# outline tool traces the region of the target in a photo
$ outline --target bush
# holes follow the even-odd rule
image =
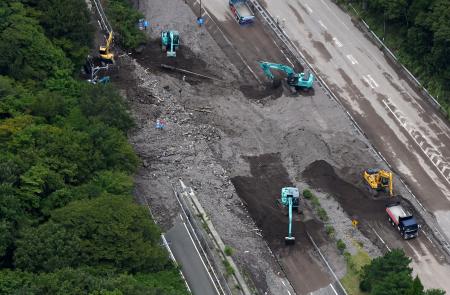
[[[233,254],[233,248],[227,245],[225,245],[224,250],[225,255],[230,256]]]
[[[344,253],[345,248],[346,250],[346,245],[340,238],[336,243],[338,250],[342,253]]]
[[[319,199],[315,196],[313,194],[312,200],[311,198],[311,203],[314,208],[319,208],[321,206],[320,203]]]
[[[308,189],[304,189],[303,191],[303,195],[305,198],[306,199],[311,199],[313,197],[313,193],[309,190]]]
[[[317,209],[317,213],[319,217],[322,221],[326,222],[330,219],[329,218],[327,214],[326,210],[320,207]]]
[[[223,263],[225,267],[227,277],[228,276],[233,275],[235,272],[233,268],[230,263],[229,263],[227,259],[225,259],[224,258]]]
[[[330,225],[327,225],[325,228],[327,235],[332,238],[334,237],[335,231],[334,227]]]
[[[137,24],[140,19],[144,16],[139,12],[131,7],[127,0],[109,0],[107,4],[106,11],[111,21],[115,31],[115,40],[123,47],[127,49],[135,48],[144,42],[145,42],[145,34],[137,28]]]

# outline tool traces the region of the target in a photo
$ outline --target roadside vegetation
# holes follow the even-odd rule
[[[145,34],[141,31],[140,31],[136,25],[140,19],[144,17],[140,12],[132,8],[128,0],[106,0],[105,3],[106,13],[111,22],[111,24],[114,28],[115,32],[115,40],[119,46],[125,49],[133,49],[137,47],[141,44],[145,42]]]
[[[326,234],[332,239],[336,241],[336,247],[340,253],[344,256],[347,267],[347,274],[340,280],[349,295],[445,295],[444,291],[436,289],[425,290],[419,278],[412,276],[411,259],[404,254],[403,250],[395,249],[381,257],[376,258],[372,260],[368,254],[362,249],[363,243],[356,241],[352,241],[357,251],[353,255],[347,250],[347,245],[342,239],[338,239],[335,234],[335,230],[329,222],[329,218],[325,210],[321,206],[319,199],[311,190],[305,189],[302,193],[303,197],[309,201],[316,214],[324,222]]]
[[[92,85],[74,78],[92,45],[93,28],[90,24],[85,0],[29,0],[17,1],[0,1],[0,294],[188,294],[179,273],[160,244],[160,231],[143,207],[134,204],[132,194],[133,186],[132,175],[138,166],[138,158],[127,141],[126,133],[134,126],[126,105],[114,87],[107,85]]]
[[[415,75],[441,104],[448,117],[450,117],[450,61],[448,57],[450,53],[450,8],[448,0],[410,0],[383,0],[369,1],[365,0],[351,1],[338,0],[342,4],[353,3],[363,18],[376,33],[399,58],[402,63]]]

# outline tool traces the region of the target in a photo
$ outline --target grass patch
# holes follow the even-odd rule
[[[230,256],[233,254],[233,248],[227,245],[225,245],[224,250],[225,255]]]
[[[350,255],[348,252],[344,253],[347,261],[347,272],[345,276],[341,280],[341,282],[345,288],[349,295],[366,295],[369,293],[362,292],[359,288],[360,278],[359,276],[361,268],[365,265],[370,263],[371,259],[369,255],[364,251],[362,249],[358,249],[358,252],[354,255]]]
[[[316,210],[319,217],[322,221],[326,222],[330,219],[329,218],[327,214],[326,210],[321,207],[318,207],[320,208],[316,208],[318,209]]]
[[[333,226],[330,225],[326,225],[325,228],[327,235],[331,238],[333,238],[335,234],[335,230]]]
[[[224,258],[223,263],[226,271],[226,275],[229,276],[234,274],[235,273],[234,269],[226,258],[225,260]]]
[[[304,189],[303,191],[303,195],[305,198],[306,199],[311,199],[313,197],[313,193],[308,189]]]

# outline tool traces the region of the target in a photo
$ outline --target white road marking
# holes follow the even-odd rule
[[[358,61],[350,54],[345,56],[350,60],[350,61],[353,65],[358,64]]]
[[[330,282],[330,286],[336,295],[339,295],[331,283]]]
[[[192,243],[194,246],[201,261],[207,273],[210,278],[211,282],[212,282],[215,289],[218,295],[219,294],[220,294],[212,277],[206,266],[205,262],[203,260],[202,256],[201,256],[199,251],[188,229],[186,225],[187,224],[183,222],[185,228],[190,238]]]
[[[305,4],[306,9],[308,10],[309,14],[310,14],[314,11],[307,5],[309,4]]]
[[[331,12],[331,9],[329,5],[323,0],[321,0],[322,4],[324,4]]]
[[[370,81],[372,82],[375,87],[378,87],[379,86],[373,78],[368,74],[367,76]]]
[[[326,31],[328,29],[325,25],[320,19],[318,22]]]
[[[389,252],[391,252],[391,250],[385,242],[377,232],[372,226],[370,226],[372,230],[373,230],[376,235],[384,245],[385,245]]]
[[[371,84],[370,82],[366,76],[363,76],[364,81],[373,89],[374,88]]]
[[[388,100],[383,100],[384,105],[386,106],[389,111],[393,114],[395,118],[400,124],[408,133],[413,140],[419,147],[424,154],[428,157],[431,162],[437,169],[447,182],[450,183],[450,175],[446,175],[446,170],[450,168],[450,163],[447,162],[439,151],[426,141],[426,138],[418,131],[413,128],[406,120],[406,116],[404,116],[402,112],[398,110],[394,111],[391,109],[397,107],[391,102],[386,101]],[[438,160],[437,159],[436,164],[433,160],[436,156]],[[442,168],[438,167],[442,163]]]
[[[333,40],[335,44],[339,47],[343,47],[343,44],[335,37],[333,37]]]
[[[369,86],[373,89],[379,86],[373,78],[368,74],[369,75],[363,76],[363,78],[368,85],[369,83]]]

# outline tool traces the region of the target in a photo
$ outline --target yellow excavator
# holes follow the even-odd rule
[[[113,31],[110,31],[108,39],[107,38],[106,46],[100,46],[99,51],[100,56],[101,60],[106,62],[109,63],[114,63],[114,55],[111,51],[110,53],[110,48],[112,44],[113,38]]]
[[[393,197],[393,174],[392,172],[380,169],[366,169],[363,174],[363,178],[365,182],[369,187],[371,189],[377,191],[388,191],[390,196]]]

